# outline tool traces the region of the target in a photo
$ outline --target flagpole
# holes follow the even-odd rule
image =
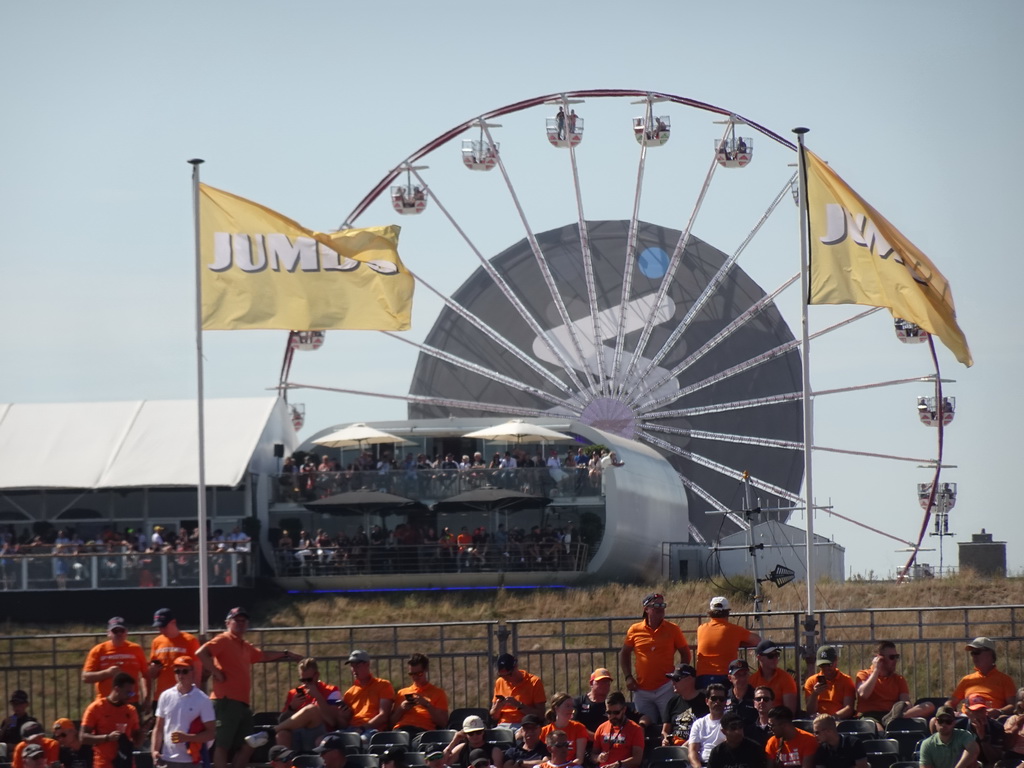
[[[815,625],[814,528],[814,506],[812,460],[813,436],[813,410],[811,396],[810,374],[809,287],[808,211],[804,138],[809,129],[804,127],[797,127],[792,130],[797,135],[798,151],[798,176],[801,262],[800,266],[801,284],[801,339],[802,387],[806,532],[805,548],[807,605],[804,623],[805,637],[805,650],[809,661],[815,650]]]
[[[205,161],[197,158],[187,161],[193,166],[192,181],[195,251],[195,314],[197,381],[197,449],[198,467],[197,490],[199,538],[198,536],[197,555],[199,570],[199,632],[204,641],[209,631],[208,558],[205,460],[204,368],[203,363],[202,328],[201,252],[199,166]]]

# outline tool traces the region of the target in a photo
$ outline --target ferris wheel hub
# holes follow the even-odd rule
[[[637,418],[635,412],[622,400],[612,397],[601,397],[593,400],[585,406],[580,416],[580,421],[590,426],[630,439],[635,439],[637,428]]]

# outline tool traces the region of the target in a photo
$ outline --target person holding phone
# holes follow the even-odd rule
[[[412,683],[397,692],[397,702],[391,712],[392,729],[406,731],[412,736],[430,730],[445,728],[449,717],[449,708],[447,695],[443,689],[428,681],[429,658],[421,653],[414,653],[407,660],[408,675]]]
[[[826,714],[831,715],[837,720],[848,719],[855,716],[856,685],[850,676],[840,671],[837,666],[838,656],[837,650],[832,646],[825,645],[819,648],[816,660],[816,674],[809,676],[803,685],[806,696],[806,710],[810,715]]]
[[[324,735],[339,725],[342,701],[340,687],[321,681],[317,659],[310,657],[301,660],[298,664],[298,685],[288,692],[279,724],[275,727],[275,744],[291,748],[300,754],[310,753]]]

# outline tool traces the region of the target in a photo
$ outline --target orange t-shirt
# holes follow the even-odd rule
[[[909,696],[908,685],[904,677],[898,674],[894,674],[887,677],[878,677],[871,695],[866,698],[858,698],[857,707],[859,713],[872,712],[888,712],[904,693]],[[856,681],[858,686],[870,677],[872,669],[865,669],[857,673]]]
[[[150,661],[158,661],[162,665],[159,673],[153,684],[152,698],[157,700],[162,692],[176,685],[176,679],[173,667],[174,660],[181,656],[188,656],[195,660],[196,654],[200,646],[198,639],[186,632],[180,632],[176,638],[170,638],[161,634],[154,638],[151,645]],[[196,669],[201,671],[201,667],[196,660]]]
[[[129,739],[133,738],[140,726],[136,708],[128,704],[114,705],[107,697],[97,699],[87,707],[83,715],[82,723],[83,729],[89,727],[92,734],[108,734],[121,729]],[[111,768],[118,751],[118,742],[112,741],[93,744],[93,768]]]
[[[631,759],[634,747],[638,747],[642,750],[645,745],[644,729],[636,723],[627,719],[620,728],[613,728],[609,720],[596,728],[593,751],[595,760],[597,755],[602,752],[607,753],[606,761],[600,765],[609,765],[616,762]]]
[[[987,700],[990,708],[1003,708],[1008,704],[1016,701],[1016,687],[1009,676],[994,667],[986,674],[976,671],[963,677],[952,694],[951,699],[957,701],[965,699],[974,694],[983,695]]]
[[[774,704],[779,705],[783,703],[783,696],[786,694],[797,694],[797,685],[795,680],[789,673],[782,669],[777,668],[774,675],[770,681],[766,680],[759,669],[751,674],[749,678],[749,685],[755,689],[762,686],[771,688],[774,694]]]
[[[751,644],[753,633],[741,626],[729,622],[723,618],[711,618],[709,622],[698,626],[696,633],[697,648],[696,653],[696,666],[697,675],[726,675],[731,662],[739,657],[739,646]]]
[[[523,679],[519,682],[514,684],[503,678],[497,677],[494,688],[494,698],[514,698],[522,704],[528,706],[544,705],[547,699],[542,681],[539,677],[520,669]],[[497,716],[497,721],[501,723],[519,723],[524,716],[523,711],[512,705],[501,706]]]
[[[548,735],[557,730],[561,730],[565,732],[569,744],[567,760],[571,762],[577,757],[577,742],[580,738],[586,743],[588,739],[588,732],[586,726],[579,722],[571,719],[565,728],[557,728],[554,723],[550,723],[542,728],[540,736],[540,741],[546,745]]]
[[[137,687],[141,685],[147,671],[148,664],[142,648],[137,644],[126,640],[120,647],[115,647],[112,641],[108,640],[93,647],[89,652],[82,672],[92,672],[101,671],[115,665],[119,666],[123,672],[130,674],[135,680]],[[113,677],[103,679],[95,684],[96,692],[98,697],[106,697],[113,689]]]
[[[425,698],[434,707],[448,711],[448,699],[444,690],[428,682],[421,686],[413,685],[398,690],[395,706],[398,706],[406,694],[411,694]],[[395,725],[395,729],[405,726],[409,726],[429,730],[435,730],[437,726],[432,719],[428,710],[424,706],[416,705],[405,712]]]
[[[58,741],[44,736],[41,736],[33,742],[43,747],[47,765],[49,765],[60,760],[60,746]],[[15,747],[12,759],[13,768],[24,768],[24,763],[23,752],[28,743],[25,741],[20,741]]]
[[[355,682],[345,693],[343,698],[352,710],[352,716],[350,722],[350,727],[363,727],[380,712],[380,704],[381,700],[395,701],[395,692],[391,683],[384,679],[372,677],[366,686]]]
[[[249,705],[251,695],[251,665],[263,660],[263,652],[248,642],[225,631],[217,635],[205,645],[214,660],[214,666],[224,674],[225,679],[221,682],[214,679],[212,684],[213,690],[211,698],[216,699],[220,698],[236,700]]]
[[[826,681],[826,689],[817,699],[817,713],[834,715],[845,706],[844,700],[849,696],[853,702],[856,698],[856,687],[852,678],[838,670],[836,677],[830,683]],[[804,686],[805,695],[809,697],[812,693],[817,681],[817,674],[807,677]]]
[[[624,645],[633,648],[636,656],[634,677],[640,690],[654,690],[666,684],[667,680],[666,675],[674,671],[676,651],[685,651],[684,656],[689,657],[689,646],[678,624],[663,620],[657,629],[652,630],[645,620],[631,625],[627,632]]]
[[[814,735],[797,728],[793,738],[784,741],[777,736],[773,736],[768,740],[765,750],[768,758],[774,760],[776,765],[788,768],[800,768],[803,756],[816,754],[819,744]]]

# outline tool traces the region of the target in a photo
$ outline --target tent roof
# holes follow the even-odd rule
[[[196,402],[192,400],[164,401],[107,402],[36,404],[0,404],[0,489],[94,488],[160,486],[197,486],[198,479]],[[278,398],[209,399],[205,401],[206,485],[234,487],[241,482],[274,412],[280,411]]]

